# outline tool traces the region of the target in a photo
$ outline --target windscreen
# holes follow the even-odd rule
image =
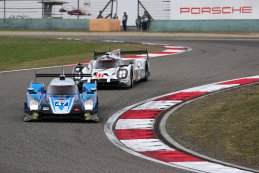
[[[74,85],[72,86],[49,86],[47,92],[47,94],[54,95],[73,95],[79,92],[78,91],[78,90],[76,86]]]
[[[103,69],[116,68],[119,64],[119,60],[111,59],[107,59],[109,60],[100,60],[96,61],[95,65],[94,63],[94,68],[97,69]]]

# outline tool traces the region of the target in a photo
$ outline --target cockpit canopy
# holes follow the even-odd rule
[[[78,88],[74,81],[73,80],[69,78],[65,78],[65,80],[61,80],[58,78],[56,78],[52,80],[47,89],[47,94],[52,95],[73,95],[78,93]]]
[[[73,95],[78,93],[78,89],[77,86],[50,86],[52,85],[48,86],[47,93],[47,94],[52,95]]]
[[[109,58],[101,59],[103,58],[99,59],[94,63],[94,69],[104,69],[115,68],[119,66],[120,66],[120,61],[119,59]]]

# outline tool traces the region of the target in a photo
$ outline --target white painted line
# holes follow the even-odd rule
[[[148,151],[152,151],[171,150],[173,149],[169,147],[163,143],[158,139],[138,139],[134,140],[121,140],[122,143],[129,148],[133,149],[135,151],[141,152]]]
[[[259,75],[254,76],[248,77],[245,79],[251,79],[249,78],[254,79],[259,79]]]
[[[223,89],[234,87],[239,85],[239,84],[223,85],[207,84],[209,85],[205,85],[201,86],[188,89],[182,91],[185,92],[210,92],[217,91]]]
[[[102,40],[105,42],[118,43],[124,43],[125,41],[112,40]]]
[[[163,47],[167,48],[184,48],[186,47],[179,46],[168,45]]]
[[[167,53],[174,52],[179,53],[186,52],[186,50],[172,50],[168,49],[161,52],[169,52]]]
[[[150,53],[148,54],[150,58],[158,57],[162,56],[166,56],[171,55],[173,54],[156,54]]]
[[[119,119],[117,123],[116,124],[115,129],[153,129],[154,119]]]
[[[149,101],[149,102],[142,104],[137,107],[131,110],[150,110],[154,109],[152,110],[156,109],[163,110],[175,105],[178,103],[182,102],[180,101]]]
[[[34,70],[49,69],[54,68],[65,67],[69,67],[72,65],[59,65],[61,66],[56,66],[42,67],[34,68],[22,69],[14,70],[4,71],[0,71],[0,74],[7,73],[15,72],[28,71]]]

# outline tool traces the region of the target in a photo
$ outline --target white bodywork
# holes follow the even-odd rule
[[[111,52],[108,52],[104,55],[100,57],[95,60],[90,61],[88,65],[82,68],[80,72],[84,74],[90,74],[93,76],[91,77],[83,77],[80,81],[95,80],[99,83],[110,84],[114,83],[118,83],[118,85],[124,85],[128,87],[131,87],[135,84],[133,83],[143,79],[147,80],[150,74],[150,71],[148,58],[121,58],[120,55],[120,50],[115,50]],[[73,68],[73,73],[79,73],[77,66]]]
[[[65,80],[60,80],[60,78],[54,78],[50,83],[49,85],[52,86],[71,86],[75,85],[75,83],[72,79],[68,78],[63,79]]]

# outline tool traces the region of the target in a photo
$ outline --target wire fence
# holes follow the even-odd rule
[[[134,11],[135,16],[130,16],[135,18],[138,15],[142,16],[145,10],[147,10],[153,19],[162,20],[166,20],[170,19],[171,0],[137,0],[129,2],[128,0],[0,0],[0,18],[4,19],[15,18],[35,18],[39,19],[44,18],[50,18],[73,19],[82,19],[97,18],[101,10],[104,18],[110,15],[112,16],[116,13],[119,15],[119,20],[122,16],[122,11]],[[144,8],[137,6],[139,1],[144,7]],[[126,6],[130,3],[135,5],[132,7]],[[111,1],[113,1],[112,5],[106,5]]]
[[[152,17],[152,18],[160,20],[168,20],[170,19],[171,7],[171,0],[140,0],[140,1],[143,5],[146,8],[139,8],[139,15],[144,14],[145,9],[147,9],[147,10]]]
[[[37,19],[44,18],[60,18],[71,19],[76,18],[80,19],[85,18],[95,18],[98,14],[96,13],[96,9],[92,8],[97,8],[101,9],[106,3],[105,0],[98,0],[90,2],[90,0],[66,0],[62,1],[48,0],[0,0],[0,18],[8,19],[9,18],[39,18]]]

